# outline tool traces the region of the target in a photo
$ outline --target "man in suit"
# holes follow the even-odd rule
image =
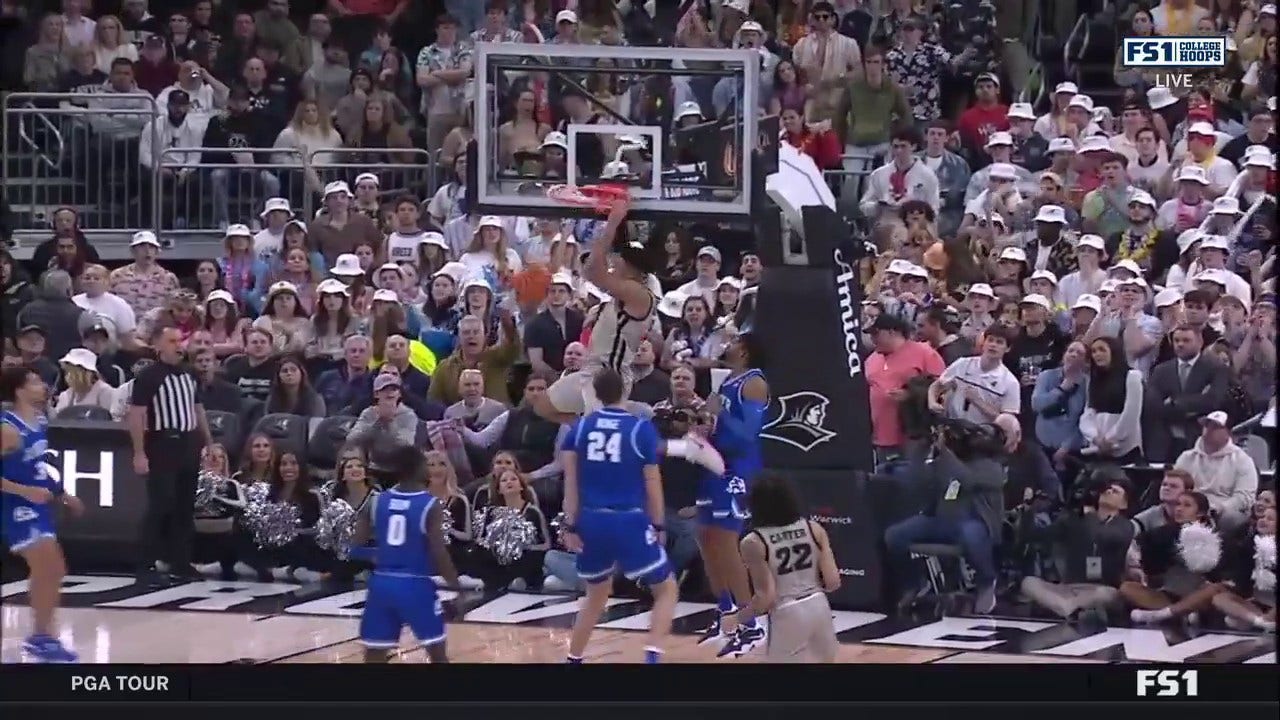
[[[1156,365],[1148,379],[1144,402],[1144,448],[1146,457],[1152,462],[1171,463],[1185,450],[1192,446],[1200,433],[1198,419],[1222,407],[1225,401],[1228,385],[1228,374],[1223,366],[1211,357],[1203,353],[1203,339],[1199,328],[1183,323],[1173,330],[1174,358]]]

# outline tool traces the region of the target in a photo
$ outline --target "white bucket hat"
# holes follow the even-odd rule
[[[977,283],[970,286],[967,295],[978,295],[990,298],[994,300],[997,296],[991,286],[985,283]]]
[[[391,302],[398,303],[401,301],[395,291],[387,289],[379,289],[374,294],[372,298],[372,302]]]
[[[446,263],[431,276],[434,278],[442,275],[450,277],[453,280],[455,285],[458,285],[467,272],[467,268],[463,263],[454,261]]]
[[[1020,300],[1018,304],[1030,304],[1039,306],[1049,311],[1052,311],[1052,304],[1050,300],[1043,295],[1037,293],[1033,293],[1027,295]]]
[[[689,296],[677,290],[673,290],[663,295],[658,305],[658,312],[667,317],[674,318],[678,318],[682,316],[683,306]]]
[[[1096,313],[1100,312],[1102,307],[1101,299],[1097,295],[1089,294],[1081,294],[1073,305],[1072,310],[1085,308],[1093,310]]]
[[[347,287],[341,281],[331,278],[321,281],[317,287],[317,295],[327,295],[331,294],[346,295],[348,291]]]
[[[282,211],[292,215],[293,210],[288,200],[281,197],[275,197],[265,200],[264,208],[259,217],[265,219],[271,212]]]
[[[269,308],[275,297],[282,293],[289,293],[298,298],[298,289],[296,285],[287,281],[279,281],[270,286],[264,302],[264,307]]]
[[[438,247],[447,251],[449,247],[444,237],[440,232],[428,231],[419,238],[419,245],[430,245]]]
[[[226,303],[230,306],[234,307],[236,304],[235,300],[231,293],[222,289],[218,289],[210,292],[205,300],[206,309],[211,301],[220,300]]]
[[[65,364],[80,368],[95,373],[97,372],[97,355],[91,351],[85,348],[73,348],[59,360],[59,364]]]
[[[147,230],[137,231],[133,236],[130,243],[130,247],[136,247],[140,245],[151,245],[157,248],[162,247],[155,233]]]
[[[364,274],[364,270],[361,268],[358,257],[354,254],[346,253],[338,256],[334,265],[330,272],[333,275],[343,277],[355,277]]]
[[[1077,248],[1082,247],[1088,247],[1101,252],[1105,250],[1105,241],[1101,236],[1094,234],[1087,234],[1080,236],[1077,242]]]
[[[349,186],[345,181],[335,181],[327,184],[324,188],[323,197],[327,198],[330,195],[337,193],[344,194],[349,197],[353,196]]]
[[[1030,276],[1030,280],[1035,280],[1040,279],[1047,280],[1051,283],[1056,286],[1058,285],[1058,278],[1053,272],[1046,270],[1037,270]]]
[[[225,229],[224,238],[241,237],[252,238],[252,233],[249,227],[243,224],[231,224]]]
[[[1052,223],[1064,225],[1067,224],[1064,208],[1056,205],[1044,205],[1039,208],[1034,219],[1038,222]]]
[[[1154,110],[1159,110],[1174,104],[1178,101],[1169,88],[1164,86],[1157,86],[1148,89],[1146,93],[1149,106]]]

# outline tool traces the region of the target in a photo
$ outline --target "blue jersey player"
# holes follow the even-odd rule
[[[76,497],[65,494],[60,484],[54,482],[46,475],[45,456],[47,451],[46,424],[42,409],[47,401],[47,389],[39,374],[27,365],[4,368],[0,376],[0,397],[12,403],[12,409],[0,413],[0,470],[2,477],[0,504],[5,541],[9,551],[23,558],[29,569],[29,601],[34,617],[32,634],[24,641],[23,650],[33,661],[47,663],[69,663],[78,661],[76,654],[63,646],[53,634],[54,615],[59,604],[62,579],[66,571],[64,557],[54,531],[53,503],[61,503],[78,515],[84,508]]]
[[[374,538],[373,563],[360,628],[366,663],[387,663],[390,649],[398,648],[402,629],[407,625],[425,649],[432,663],[447,663],[443,610],[432,575],[438,572],[450,586],[457,587],[458,579],[444,540],[443,518],[444,508],[426,488],[426,456],[416,448],[406,447],[397,450],[391,464],[402,478],[396,486],[369,499],[362,508],[353,535],[352,547],[361,547]]]
[[[677,599],[677,589],[663,544],[661,523],[665,512],[658,464],[660,439],[652,422],[632,415],[623,407],[625,382],[616,370],[605,368],[591,378],[596,396],[604,407],[578,420],[561,447],[565,475],[564,540],[569,550],[577,553],[577,571],[588,586],[573,628],[568,655],[569,663],[580,663],[591,634],[607,605],[615,572],[648,586],[653,596],[652,617],[645,662],[659,662],[672,621]]]
[[[724,459],[726,471],[723,475],[705,473],[696,500],[699,523],[699,545],[709,584],[717,597],[718,615],[713,625],[704,632],[704,640],[723,642],[720,656],[744,654],[764,639],[764,630],[756,621],[747,601],[751,596],[749,578],[740,553],[739,541],[751,514],[747,509],[746,494],[753,480],[764,468],[759,437],[769,399],[769,388],[762,372],[763,354],[758,335],[743,332],[737,336],[726,350],[723,360],[731,372],[703,409],[715,417],[712,443]]]

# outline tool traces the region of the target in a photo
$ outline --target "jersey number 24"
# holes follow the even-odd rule
[[[588,434],[586,453],[587,459],[592,462],[598,462],[621,463],[621,434],[616,432],[593,431]]]

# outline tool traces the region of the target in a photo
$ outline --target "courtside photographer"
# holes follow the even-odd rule
[[[1022,593],[1034,603],[1064,618],[1070,618],[1078,613],[1098,613],[1104,621],[1106,608],[1118,605],[1120,584],[1125,578],[1127,552],[1135,534],[1135,526],[1124,516],[1132,494],[1132,488],[1121,472],[1117,474],[1096,473],[1089,481],[1079,483],[1081,491],[1073,494],[1068,506],[1049,527],[1032,533],[1033,540],[1051,544],[1061,582],[1050,582],[1039,577],[1027,576],[1021,583]]]
[[[898,607],[905,611],[918,595],[920,580],[909,549],[915,543],[942,543],[960,545],[966,560],[975,572],[976,593],[973,610],[978,614],[990,613],[995,607],[997,570],[993,549],[1001,535],[1004,512],[1003,487],[1005,480],[1004,456],[1020,442],[1020,430],[1016,417],[1003,413],[992,423],[981,424],[964,420],[939,418],[935,423],[932,446],[908,450],[906,479],[923,507],[920,512],[889,527],[884,536],[890,563],[902,594]]]
[[[700,466],[680,458],[664,455],[659,462],[663,483],[663,495],[666,506],[665,519],[666,549],[669,560],[678,577],[691,566],[698,554],[696,513],[695,502],[701,478],[706,471]],[[667,440],[682,438],[697,427],[706,425],[708,419],[701,411],[702,399],[695,395],[685,400],[677,400],[675,396],[670,400],[658,402],[654,407],[653,422],[662,438]]]

